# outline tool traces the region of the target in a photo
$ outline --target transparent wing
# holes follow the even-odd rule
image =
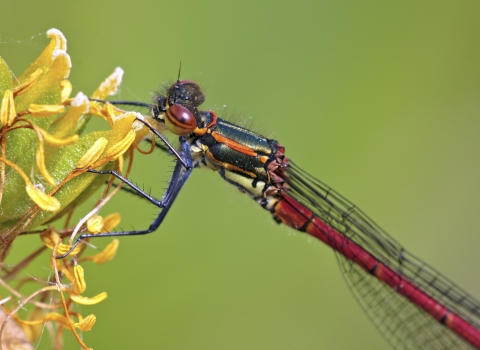
[[[290,161],[285,178],[290,189],[288,193],[334,229],[354,242],[395,272],[407,279],[451,311],[462,317],[476,328],[480,328],[480,302],[452,282],[433,268],[405,250],[402,246],[353,204],[336,192],[298,167],[295,163]],[[453,332],[384,283],[337,252],[337,258],[344,277],[352,292],[370,318],[394,348],[403,349],[473,349],[472,345],[466,342]]]

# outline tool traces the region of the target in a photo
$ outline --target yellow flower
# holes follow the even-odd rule
[[[2,104],[0,108],[0,205],[3,215],[0,216],[0,245],[4,246],[22,232],[28,231],[62,214],[85,199],[105,182],[105,178],[88,172],[88,167],[101,168],[116,168],[123,163],[123,155],[130,147],[134,141],[139,127],[134,123],[139,114],[132,112],[125,113],[109,104],[103,105],[98,102],[91,102],[84,93],[79,93],[73,98],[68,97],[73,85],[67,80],[71,67],[70,58],[66,51],[66,39],[60,31],[52,29],[46,32],[51,41],[39,57],[18,79],[14,79],[5,62],[0,57],[0,93]],[[116,92],[122,79],[123,71],[118,67],[100,86],[92,96],[97,99],[102,99]],[[94,115],[109,121],[112,130],[83,133],[85,124]],[[23,187],[25,191],[18,191]]]
[[[73,209],[106,183],[107,177],[88,172],[90,168],[122,171],[124,159],[132,161],[133,146],[149,131],[135,119],[144,117],[135,112],[125,112],[110,104],[92,101],[82,92],[71,98],[72,84],[67,79],[71,69],[71,62],[66,50],[66,39],[60,31],[52,29],[47,32],[50,43],[30,67],[15,80],[5,62],[0,57],[0,211],[0,254],[5,260],[4,252],[19,234],[30,232],[41,225],[50,225],[67,213],[67,223]],[[120,215],[116,213],[103,217],[98,214],[99,210],[120,187],[111,190],[111,181],[102,196],[93,209],[73,228],[55,228],[51,226],[38,230],[43,246],[28,256],[17,266],[0,275],[0,283],[13,294],[8,296],[12,311],[3,305],[9,316],[22,326],[32,341],[42,334],[42,325],[46,322],[54,323],[56,327],[57,348],[61,347],[61,330],[66,329],[71,330],[82,348],[88,349],[77,331],[89,331],[97,320],[93,314],[84,317],[73,310],[75,304],[92,305],[103,301],[107,296],[106,291],[90,298],[83,295],[86,289],[85,271],[80,263],[90,261],[99,264],[112,260],[117,252],[119,242],[116,238],[100,252],[89,256],[83,256],[86,245],[80,244],[65,259],[57,260],[56,256],[68,252],[71,246],[67,239],[78,234],[89,233],[111,232],[120,222]],[[42,286],[27,297],[4,282],[11,280],[18,271],[47,248],[51,250],[50,265],[54,273],[54,280],[44,277],[34,279],[38,283],[48,280],[53,283]],[[124,71],[117,67],[92,95],[93,99],[103,99],[117,92]],[[85,133],[85,124],[93,117],[98,117],[108,122],[109,129]],[[17,314],[27,304],[34,305],[24,321]]]

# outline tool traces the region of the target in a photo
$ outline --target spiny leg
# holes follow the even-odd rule
[[[156,206],[160,208],[164,208],[164,204],[162,202],[163,198],[159,200],[155,198],[150,195],[126,178],[116,171],[112,170],[97,170],[89,168],[88,172],[94,173],[102,175],[112,175],[114,176],[130,187],[131,188],[126,190],[134,194],[146,199]]]
[[[182,149],[180,153],[184,156],[177,160],[174,170],[166,191],[161,200],[158,200],[152,197],[143,191],[119,174],[114,171],[106,171],[104,173],[113,175],[123,181],[131,187],[141,196],[145,198],[158,207],[162,209],[158,215],[148,228],[144,230],[135,231],[113,232],[94,234],[84,234],[80,235],[69,250],[69,251],[62,255],[57,256],[58,259],[63,258],[70,254],[77,245],[84,239],[102,237],[107,237],[130,236],[147,234],[156,231],[163,221],[181,189],[189,177],[192,171],[192,160],[190,152],[190,146],[182,136],[180,139]],[[185,166],[181,160],[184,160]]]

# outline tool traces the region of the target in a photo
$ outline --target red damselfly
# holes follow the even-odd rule
[[[165,92],[156,95],[154,105],[127,101],[114,101],[110,103],[147,107],[151,110],[153,119],[166,125],[166,129],[179,136],[180,146],[177,151],[159,131],[154,128],[145,120],[140,120],[164,143],[157,146],[176,157],[176,164],[167,189],[162,199],[158,200],[146,193],[116,171],[109,171],[90,169],[93,173],[113,175],[129,186],[132,192],[148,200],[162,210],[148,228],[144,230],[81,235],[73,245],[72,249],[84,239],[89,238],[148,234],[156,230],[160,226],[179,192],[194,168],[205,168],[218,171],[222,178],[247,194],[271,214],[276,221],[313,236],[333,248],[337,255],[340,267],[357,299],[367,314],[394,348],[409,349],[480,349],[480,302],[471,296],[437,271],[408,252],[357,207],[332,189],[303,170],[286,156],[284,147],[275,141],[217,117],[214,111],[206,111],[198,109],[205,99],[199,86],[192,81],[178,80]]]

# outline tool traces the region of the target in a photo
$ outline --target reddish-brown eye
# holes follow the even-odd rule
[[[187,135],[193,132],[197,126],[196,120],[193,114],[185,107],[181,105],[177,104],[173,104],[168,108],[166,112],[165,123],[168,129],[173,133],[177,135],[182,136]]]

